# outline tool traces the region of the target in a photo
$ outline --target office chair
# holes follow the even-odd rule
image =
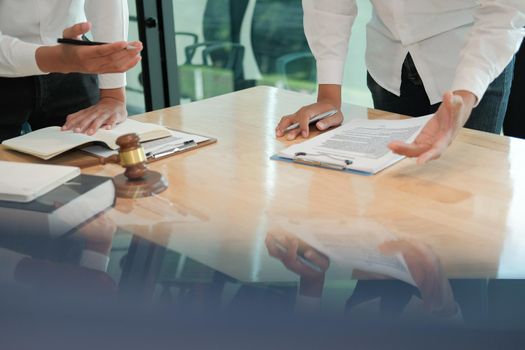
[[[207,2],[203,17],[203,30],[204,42],[198,42],[198,35],[190,32],[176,32],[175,37],[189,37],[193,43],[184,47],[185,61],[179,68],[182,96],[194,100],[218,95],[236,90],[243,85],[244,77],[243,64],[245,49],[240,43],[240,30],[249,0],[211,0]],[[200,62],[196,62],[196,54],[198,50],[202,50]]]
[[[301,0],[257,0],[254,10],[251,37],[254,55],[263,78],[260,83],[279,86],[296,91],[315,91],[316,85],[316,71],[315,60],[310,51],[303,29],[303,14]]]

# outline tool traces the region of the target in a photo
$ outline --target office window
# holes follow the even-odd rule
[[[166,37],[165,40],[175,40],[177,51],[177,61],[181,104],[255,86],[267,85],[314,95],[316,91],[316,72],[315,61],[308,46],[303,30],[303,17],[301,0],[173,0],[173,12],[175,25],[173,38]],[[365,26],[370,16],[371,6],[368,0],[358,0],[359,15],[354,26],[344,78],[343,98],[345,102],[368,106],[372,105],[370,94],[366,86],[366,70],[364,61],[365,41]],[[141,67],[136,67],[128,73],[128,105],[132,114],[140,113],[145,110],[143,85],[141,78]],[[130,7],[130,40],[138,39],[138,29],[136,13],[135,0],[128,0]]]
[[[128,112],[131,115],[140,114],[146,111],[145,107],[144,92],[141,78],[142,68],[140,64],[127,72],[127,83],[126,92]],[[129,34],[129,41],[139,40],[138,27],[135,0],[128,0],[128,4],[130,13]]]
[[[301,0],[174,0],[175,32],[178,54],[181,94],[183,102],[198,100],[257,85],[268,85],[311,94],[316,93],[316,72],[314,59],[309,49],[303,30],[303,18]],[[354,29],[345,76],[344,97],[346,101],[371,107],[371,98],[366,86],[366,70],[364,62],[365,36],[365,25],[370,16],[371,6],[368,0],[358,0],[360,14]]]

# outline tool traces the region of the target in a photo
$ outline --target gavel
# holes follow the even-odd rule
[[[146,157],[139,138],[137,134],[132,133],[121,136],[115,141],[120,148],[118,155],[105,159],[105,163],[118,163],[125,168],[125,173],[115,176],[114,180],[117,196],[127,198],[137,198],[149,196],[160,193],[167,189],[168,185],[167,181],[160,173],[150,170],[146,167]]]

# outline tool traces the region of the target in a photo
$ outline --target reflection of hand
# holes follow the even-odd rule
[[[124,121],[128,115],[125,103],[125,91],[123,87],[116,89],[104,89],[100,90],[100,100],[94,105],[67,116],[66,123],[63,125],[62,130],[72,130],[77,133],[86,133],[92,136],[99,128],[103,128],[107,130],[114,128],[118,124]]]
[[[378,247],[383,254],[390,255],[401,253],[416,284],[420,291],[424,305],[428,309],[437,316],[447,317],[455,315],[458,311],[452,290],[450,284],[443,271],[439,260],[433,251],[426,245],[414,243],[402,240],[384,242]]]
[[[300,294],[313,297],[320,297],[323,289],[325,273],[329,266],[329,259],[321,253],[308,245],[302,252],[303,257],[314,265],[320,268],[316,269],[306,264],[303,259],[299,258],[299,247],[300,243],[297,237],[285,234],[268,233],[265,242],[267,248],[270,255],[281,261],[286,268],[300,276]]]
[[[116,225],[106,214],[102,213],[86,224],[79,229],[77,233],[86,240],[86,249],[94,251],[107,256],[110,251],[113,238],[117,228]]]
[[[436,113],[423,129],[413,143],[409,144],[399,141],[395,141],[389,144],[389,148],[394,152],[409,157],[416,157],[419,164],[423,164],[431,160],[439,158],[453,141],[460,129],[466,122],[470,115],[477,98],[472,93],[465,91],[460,91],[453,94],[449,92],[444,95],[443,102]]]
[[[142,49],[142,42],[136,42],[130,43],[123,41],[120,42],[110,43],[104,45],[90,46],[61,45],[45,46],[39,47],[36,52],[36,60],[40,69],[45,72],[68,73],[72,72],[93,74],[112,73],[120,73],[125,72],[133,67],[141,60],[140,53]],[[63,34],[64,38],[73,39],[81,39],[81,36],[91,30],[91,24],[88,22],[77,24],[64,30]],[[127,49],[128,46],[133,46],[133,49]]]

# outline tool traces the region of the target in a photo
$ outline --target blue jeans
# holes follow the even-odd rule
[[[397,96],[382,88],[368,73],[367,82],[368,86],[371,92],[375,108],[387,111],[416,117],[435,113],[439,107],[440,103],[431,105],[420,77],[409,54],[403,64],[402,73],[401,96]],[[507,108],[512,82],[514,66],[514,59],[505,69],[489,86],[479,105],[475,108],[465,126],[469,128],[499,134],[501,132]]]

